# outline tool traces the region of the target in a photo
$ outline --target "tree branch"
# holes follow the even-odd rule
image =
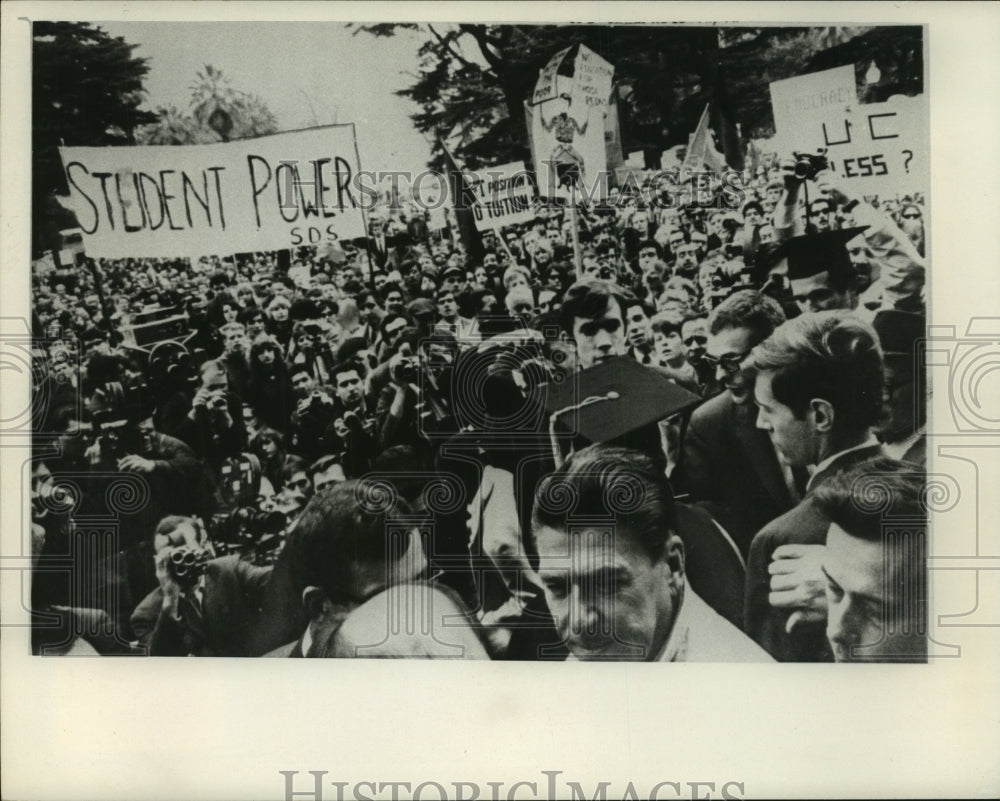
[[[467,24],[460,24],[459,29],[462,33],[466,33],[470,35],[475,39],[484,58],[495,72],[503,64],[503,60],[493,53],[489,46],[490,42],[484,26]]]
[[[452,42],[444,38],[434,29],[432,25],[428,23],[427,27],[437,40],[448,53],[458,61],[466,68],[472,68],[475,66],[452,47]]]

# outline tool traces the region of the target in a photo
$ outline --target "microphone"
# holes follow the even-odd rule
[[[606,394],[589,396],[580,402],[559,409],[551,414],[549,420],[549,434],[553,457],[557,468],[561,467],[565,461],[562,455],[556,435],[555,427],[558,420],[562,415],[578,410],[597,403],[620,399],[620,395],[616,390],[610,390]]]

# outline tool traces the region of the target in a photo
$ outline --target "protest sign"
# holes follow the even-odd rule
[[[539,191],[543,197],[569,199],[573,189],[585,188],[590,198],[603,199],[607,188],[607,167],[604,120],[610,96],[613,73],[613,66],[584,45],[579,45],[574,59],[572,76],[559,74],[560,67],[573,49],[563,50],[556,54],[541,71],[531,100],[530,133]]]
[[[803,75],[770,83],[771,100],[776,132],[782,146],[789,151],[815,148],[814,128],[817,121],[821,124],[833,112],[843,112],[857,105],[858,101],[853,66],[849,65]]]
[[[883,103],[861,105],[846,113],[829,115],[813,133],[817,147],[825,147],[832,168],[859,194],[877,194],[889,196],[927,190],[929,181],[928,110],[925,95],[912,97],[895,96]]]
[[[59,149],[71,194],[62,201],[77,214],[88,255],[112,258],[175,256],[195,253],[214,254],[282,249],[300,245],[312,245],[365,235],[361,206],[366,185],[360,179],[353,125],[340,125],[210,145],[116,147],[64,147]]]
[[[530,222],[535,216],[535,192],[533,184],[523,162],[513,162],[470,173],[466,173],[469,183],[475,194],[475,202],[472,208],[475,218],[476,227],[480,231],[493,230],[505,225]]]
[[[771,83],[771,95],[777,133],[774,144],[780,154],[788,156],[795,152],[813,153],[825,148],[832,169],[858,194],[881,194],[886,196],[928,190],[928,112],[925,96],[894,96],[884,103],[858,103],[852,66],[847,66]]]

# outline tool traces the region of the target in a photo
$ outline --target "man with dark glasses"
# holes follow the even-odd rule
[[[682,465],[672,478],[680,490],[690,493],[690,500],[703,505],[729,534],[745,560],[754,534],[764,525],[792,507],[799,498],[798,484],[804,485],[807,476],[795,476],[792,469],[782,464],[768,438],[756,428],[757,408],[753,401],[752,388],[740,371],[741,362],[755,346],[768,337],[785,318],[778,302],[756,291],[744,290],[734,294],[717,306],[709,316],[705,352],[701,359],[705,366],[714,370],[714,378],[723,388],[722,393],[703,404],[692,415],[684,441]]]

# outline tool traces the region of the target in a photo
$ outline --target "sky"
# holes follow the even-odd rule
[[[342,22],[135,22],[95,23],[110,33],[138,46],[133,55],[148,59],[150,70],[144,82],[150,109],[170,105],[186,111],[190,101],[190,86],[206,64],[212,64],[229,77],[233,88],[259,95],[277,117],[281,131],[335,123],[355,123],[362,169],[371,170],[421,170],[430,157],[430,145],[408,118],[419,107],[393,93],[411,84],[418,71],[421,35],[404,31],[393,37],[379,38],[347,29]]]

